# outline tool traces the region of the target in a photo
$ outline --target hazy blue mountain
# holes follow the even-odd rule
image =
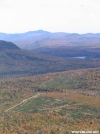
[[[97,45],[100,39],[100,35],[99,33],[97,34],[90,33],[84,34],[71,33],[59,32],[52,33],[47,31],[39,30],[35,31],[31,31],[24,33],[8,34],[4,33],[0,33],[0,40],[4,40],[13,42],[14,43],[21,48],[28,49],[40,48],[41,47],[48,46],[49,44],[49,47],[65,46],[76,45],[85,45],[90,44],[90,45],[95,43]],[[55,43],[54,41],[55,39]]]
[[[1,40],[0,41],[0,51],[7,50],[14,50],[21,49],[19,47],[14,44],[14,43]]]
[[[100,33],[95,34],[91,33],[83,34],[72,33],[58,32],[53,33],[46,31],[42,30],[38,30],[36,31],[31,31],[24,33],[8,34],[4,33],[0,33],[0,40],[4,40],[9,41],[14,43],[19,47],[23,49],[30,50],[34,52],[38,52],[44,54],[56,56],[65,57],[82,57],[80,56],[100,58]]]

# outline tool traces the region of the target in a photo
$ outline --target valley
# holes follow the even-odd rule
[[[4,33],[0,33],[0,39],[3,40],[12,42],[15,44],[20,48],[25,50],[29,50],[35,52],[40,52],[38,53],[49,55],[61,57],[78,57],[85,56],[88,58],[100,58],[100,35],[99,33],[95,34],[91,33],[84,34],[70,33],[60,32],[56,32],[54,33],[42,30],[39,30],[35,31],[31,31],[24,33],[8,34]]]
[[[71,131],[95,131],[100,132],[100,43],[100,34],[83,34],[85,35],[62,33],[52,33],[45,31],[40,30],[38,31],[33,31],[21,34],[0,34],[0,51],[0,134],[68,134],[73,132]]]

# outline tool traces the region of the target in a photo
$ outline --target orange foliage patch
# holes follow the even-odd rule
[[[62,98],[65,94],[62,92],[49,92],[45,93],[41,93],[41,96],[43,96],[55,98]]]

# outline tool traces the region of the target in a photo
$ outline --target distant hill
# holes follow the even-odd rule
[[[38,52],[43,54],[55,56],[64,57],[80,57],[84,56],[90,58],[100,58],[100,33],[95,34],[91,33],[83,34],[72,33],[67,33],[61,32],[53,33],[46,31],[40,30],[36,30],[38,31],[30,31],[25,33],[13,34],[0,33],[0,39],[3,40],[9,41],[14,43],[19,47],[23,49],[30,50],[34,52]]]
[[[6,49],[10,50],[14,50],[21,49],[13,43],[12,42],[8,42],[0,40],[0,51],[3,50],[8,50]]]
[[[98,43],[99,39],[100,41],[100,36],[99,32],[98,34],[87,33],[89,34],[80,34],[74,33],[70,34],[72,33],[59,32],[53,33],[46,31],[40,30],[36,30],[38,31],[31,31],[24,33],[8,34],[4,33],[0,33],[0,39],[3,40],[10,41],[16,44],[21,48],[31,49],[34,48],[34,44],[36,48],[40,47],[49,46],[55,47],[54,46],[58,47],[56,46],[60,46],[77,45],[84,45],[89,42],[93,44],[93,42]]]
[[[22,48],[26,48],[30,46],[30,44],[31,44],[36,41],[39,40],[46,38],[51,36],[51,33],[46,31],[40,30],[36,31],[31,31],[24,33],[9,34],[4,33],[0,33],[0,39],[3,40],[10,41],[16,44],[20,47]]]

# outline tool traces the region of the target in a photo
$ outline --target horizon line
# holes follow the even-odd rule
[[[38,31],[42,32],[55,33],[60,33],[73,34],[80,34],[78,35],[87,34],[100,34],[100,32],[95,33],[97,32],[87,32],[83,33],[73,32],[67,32],[63,31],[55,32],[57,31],[53,32],[41,29],[37,29],[39,30],[31,30],[23,32],[0,32],[0,34],[22,34],[32,32],[40,32]]]

